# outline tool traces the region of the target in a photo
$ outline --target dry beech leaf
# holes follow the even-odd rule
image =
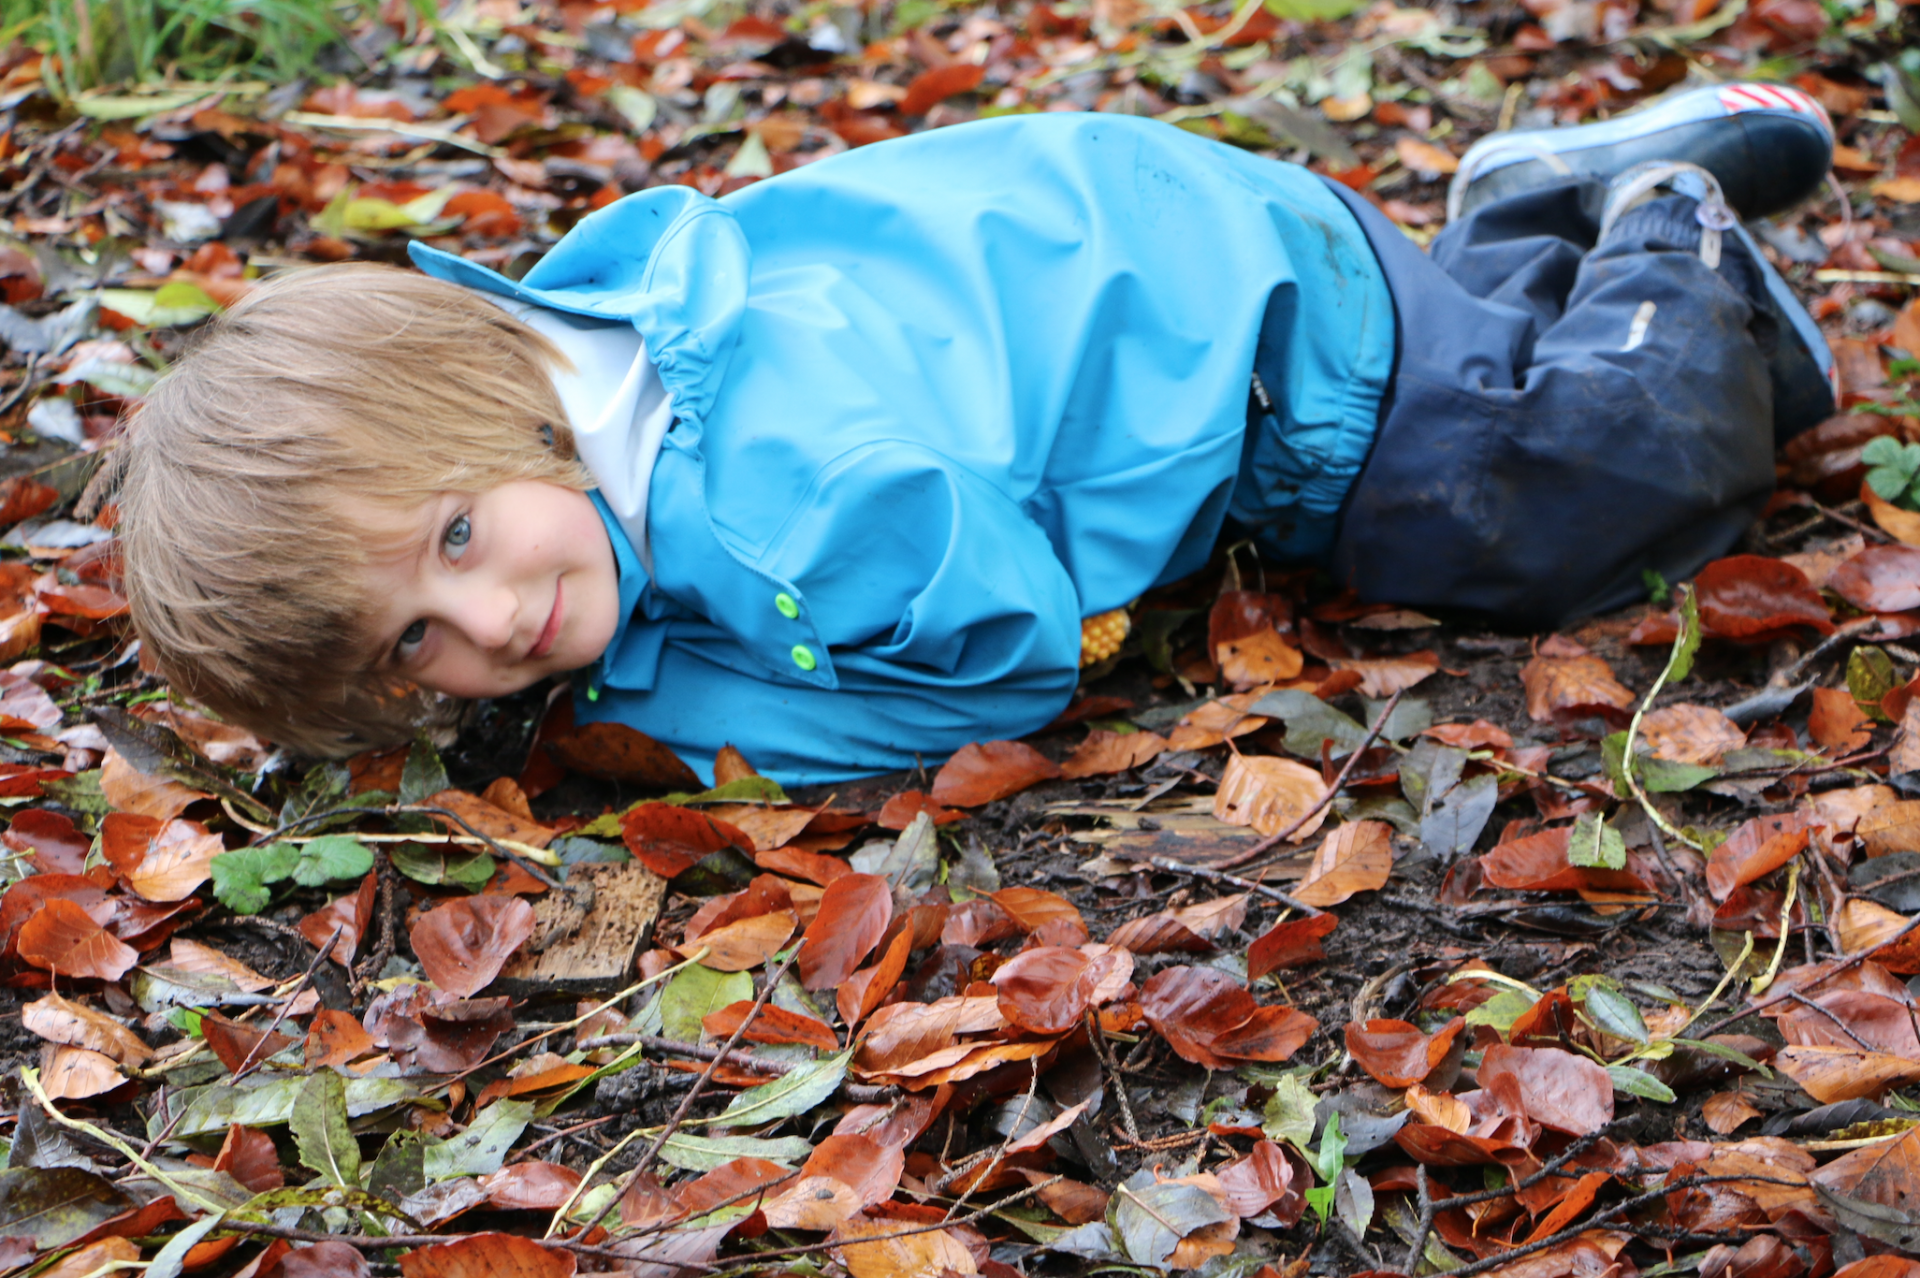
[[[1321,940],[1337,926],[1338,920],[1332,913],[1281,921],[1255,940],[1248,948],[1248,980],[1255,980],[1275,970],[1300,966],[1325,958]]]
[[[1920,800],[1902,800],[1879,806],[1861,816],[1855,830],[1855,836],[1868,857],[1878,857],[1900,852],[1920,852]]]
[[[176,782],[142,773],[110,747],[103,757],[100,772],[101,792],[113,809],[163,820],[172,819],[192,803],[211,796]]]
[[[1270,837],[1297,821],[1327,794],[1327,786],[1319,771],[1293,761],[1266,756],[1235,756],[1229,761],[1218,788],[1213,805],[1214,818],[1229,824],[1251,826],[1263,836]],[[1313,835],[1326,818],[1324,807],[1289,838],[1296,844]]]
[[[567,1202],[581,1182],[581,1173],[565,1166],[545,1161],[533,1160],[510,1164],[480,1178],[479,1185],[486,1192],[488,1205],[498,1210],[521,1210],[554,1211]]]
[[[19,928],[16,943],[20,957],[29,964],[70,979],[118,980],[138,962],[138,953],[96,923],[82,907],[64,898],[53,898]]]
[[[879,961],[872,967],[859,970],[840,985],[836,993],[836,1005],[843,1022],[850,1027],[856,1026],[881,1005],[904,974],[915,940],[912,927],[906,927],[898,932]]]
[[[544,849],[554,836],[553,830],[508,811],[480,797],[455,789],[448,789],[429,796],[424,802],[425,806],[444,809],[458,817],[464,826],[447,817],[435,814],[430,818],[453,834],[477,833],[490,838],[509,840]]]
[[[1808,730],[1815,743],[1828,749],[1846,753],[1864,747],[1871,738],[1872,721],[1860,707],[1849,691],[1843,688],[1814,688],[1812,692],[1812,706],[1808,719]]]
[[[374,871],[365,876],[356,891],[338,898],[303,918],[296,926],[301,935],[318,949],[324,947],[337,930],[340,936],[329,953],[329,959],[343,967],[350,967],[359,943],[371,922],[379,872]]]
[[[229,1128],[215,1161],[215,1170],[227,1172],[251,1191],[258,1193],[283,1188],[285,1180],[273,1139],[263,1131],[233,1122]]]
[[[128,869],[116,865],[131,888],[144,899],[157,902],[183,901],[211,876],[211,860],[226,850],[221,836],[209,832],[199,822],[174,819],[166,822],[152,839],[138,863]]]
[[[1246,709],[1263,694],[1257,691],[1203,703],[1183,717],[1168,736],[1167,748],[1176,752],[1205,749],[1219,744],[1228,739],[1248,734],[1266,725],[1269,721],[1266,717],[1249,714]]]
[[[798,926],[797,916],[790,910],[782,910],[733,922],[706,932],[675,950],[682,956],[690,958],[703,947],[710,951],[699,959],[701,966],[723,972],[747,971],[760,966],[785,945]]]
[[[555,1248],[547,1248],[529,1238],[503,1233],[475,1234],[455,1242],[424,1247],[403,1254],[399,1261],[402,1278],[572,1278],[577,1269],[573,1253]]]
[[[1591,712],[1595,707],[1626,711],[1635,704],[1635,695],[1616,680],[1608,663],[1573,644],[1563,642],[1555,647],[1550,639],[1521,672],[1529,717],[1538,722],[1552,722],[1558,714]],[[1570,655],[1554,655],[1563,651]]]
[[[361,1023],[349,1013],[333,1009],[323,1008],[316,1012],[310,1024],[304,1051],[306,1065],[310,1068],[337,1068],[373,1050],[375,1043]]]
[[[53,1099],[84,1099],[112,1091],[127,1081],[111,1057],[85,1048],[46,1043],[41,1054],[42,1084]]]
[[[698,776],[665,745],[624,724],[613,722],[594,722],[549,737],[543,743],[550,756],[566,769],[602,779],[628,783],[645,789],[695,793],[704,788]]]
[[[97,1275],[136,1271],[141,1249],[127,1238],[115,1236],[98,1240],[67,1254],[58,1263],[40,1272],[39,1278],[93,1278]]]
[[[1553,1130],[1577,1136],[1599,1130],[1614,1120],[1614,1091],[1606,1069],[1591,1059],[1555,1048],[1527,1048],[1496,1044],[1486,1050],[1477,1078],[1482,1088],[1493,1088],[1496,1079],[1511,1078],[1516,1084],[1527,1117]]]
[[[1366,820],[1343,824],[1322,840],[1303,879],[1291,893],[1297,900],[1322,908],[1342,903],[1358,892],[1376,890],[1386,885],[1392,870],[1391,826],[1383,822]]]
[[[1859,495],[1878,526],[1904,544],[1920,547],[1920,513],[1904,510],[1883,499],[1863,479]]]
[[[1646,715],[1641,722],[1641,735],[1655,757],[1672,762],[1705,766],[1718,766],[1726,751],[1741,748],[1745,744],[1746,734],[1720,711],[1713,708],[1683,703],[1662,708]]]
[[[1415,686],[1437,672],[1440,668],[1438,655],[1430,650],[1420,650],[1415,652],[1392,656],[1360,658],[1331,658],[1329,663],[1335,671],[1350,671],[1360,676],[1359,689],[1368,697],[1383,698]]]
[[[120,1063],[136,1065],[150,1059],[154,1052],[134,1032],[105,1014],[68,1000],[56,993],[50,993],[21,1008],[20,1015],[24,1028],[50,1042],[87,1048],[103,1054]]]
[[[1830,1104],[1853,1099],[1879,1099],[1888,1091],[1920,1082],[1920,1063],[1890,1054],[1847,1047],[1788,1046],[1781,1048],[1770,1063],[1798,1084],[1820,1104]]]
[[[747,1041],[771,1044],[798,1043],[833,1052],[840,1045],[832,1028],[817,1018],[765,1003],[750,1023],[745,1020],[753,1005],[751,1000],[739,1000],[703,1017],[702,1024],[706,1034],[722,1042],[747,1025],[742,1037]]]
[[[1061,769],[1031,747],[1019,742],[993,741],[966,745],[953,755],[936,775],[931,796],[937,804],[959,807],[977,807],[1020,792],[1041,781],[1060,777]]]
[[[420,916],[409,931],[414,953],[430,980],[441,989],[465,999],[492,983],[513,953],[532,936],[534,925],[534,908],[518,897],[487,895],[454,899]]]
[[[243,991],[253,993],[272,988],[278,983],[262,975],[240,961],[208,946],[190,939],[176,936],[170,941],[169,964],[179,970],[197,974],[216,975],[224,978]]]
[[[1221,643],[1215,648],[1215,660],[1225,681],[1239,689],[1270,685],[1298,677],[1304,667],[1304,653],[1269,626],[1242,637]]]
[[[1378,1081],[1389,1087],[1404,1088],[1421,1082],[1444,1060],[1466,1021],[1456,1018],[1436,1034],[1426,1034],[1408,1022],[1396,1020],[1369,1020],[1365,1024],[1349,1023],[1345,1029],[1345,1043],[1356,1062]]]
[[[947,1230],[930,1230],[914,1233],[903,1232],[914,1227],[903,1222],[854,1218],[842,1222],[833,1232],[834,1253],[853,1278],[934,1278],[946,1271],[965,1276],[980,1272],[969,1250]]]
[[[1850,956],[1865,950],[1874,950],[1874,960],[1888,970],[1905,976],[1920,972],[1920,939],[1913,933],[1897,944],[1886,945],[1908,923],[1906,917],[1873,901],[1849,897],[1836,913],[1835,918],[1843,952]]]
[[[1060,775],[1067,779],[1082,779],[1092,776],[1124,772],[1143,765],[1167,749],[1167,740],[1153,733],[1142,731],[1123,734],[1103,729],[1093,729],[1079,747],[1061,764]]]
[[[1709,1096],[1702,1102],[1702,1117],[1710,1129],[1718,1135],[1729,1135],[1747,1121],[1762,1116],[1763,1111],[1750,1104],[1738,1091],[1722,1091]]]
[[[805,1175],[773,1191],[760,1205],[768,1227],[778,1229],[795,1229],[813,1232],[827,1232],[859,1212],[863,1206],[856,1190],[834,1177],[821,1175]]]
[[[893,912],[892,890],[886,879],[872,874],[849,873],[827,885],[815,917],[807,929],[797,963],[806,990],[832,989],[848,979],[884,937]]]
[[[1725,901],[1735,888],[1754,882],[1784,865],[1808,846],[1812,817],[1803,810],[1789,813],[1755,818],[1737,827],[1713,853],[1706,868],[1706,880],[1715,901]]]
[[[1054,946],[1045,946],[1021,952],[996,970],[991,979],[998,992],[999,1010],[1014,1027],[1036,1035],[1064,1033],[1079,1025],[1084,1014],[1092,1005],[1092,981],[1088,957],[1077,950]]]
[[[1064,920],[1076,925],[1084,934],[1087,930],[1084,921],[1077,908],[1063,896],[1047,890],[1021,886],[998,889],[985,896],[1013,919],[1020,930],[1031,933],[1053,921]]]

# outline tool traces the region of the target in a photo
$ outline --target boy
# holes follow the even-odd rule
[[[364,266],[284,276],[232,310],[157,388],[130,429],[120,504],[134,622],[163,673],[185,693],[291,747],[334,753],[405,733],[409,687],[460,697],[496,696],[571,669],[579,717],[627,721],[704,769],[726,741],[782,782],[821,782],[894,769],[1048,723],[1076,687],[1082,622],[1200,567],[1229,517],[1274,558],[1323,563],[1366,596],[1541,622],[1626,602],[1648,567],[1681,578],[1732,543],[1771,490],[1773,442],[1830,412],[1820,340],[1737,221],[1778,209],[1808,196],[1827,170],[1833,135],[1816,104],[1771,87],[1752,101],[1708,88],[1603,126],[1493,137],[1468,153],[1452,201],[1463,215],[1424,256],[1362,199],[1315,176],[1133,117],[1047,114],[970,124],[851,152],[712,201],[683,188],[651,189],[588,217],[519,283],[417,245],[421,276]]]

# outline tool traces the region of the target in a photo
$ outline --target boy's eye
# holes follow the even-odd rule
[[[396,645],[402,656],[406,655],[406,650],[419,645],[425,638],[428,623],[422,619],[413,622],[403,631]]]
[[[443,543],[451,558],[457,559],[471,540],[472,532],[469,516],[463,514],[456,517],[448,526],[443,537]]]

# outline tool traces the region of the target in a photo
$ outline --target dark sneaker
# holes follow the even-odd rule
[[[1636,165],[1652,161],[1677,161],[1698,165],[1716,178],[1729,205],[1745,220],[1788,210],[1814,193],[1831,168],[1833,133],[1830,118],[1818,101],[1796,88],[1760,82],[1702,87],[1672,95],[1603,122],[1571,127],[1498,133],[1482,139],[1466,151],[1448,192],[1449,221],[1484,203],[1567,176],[1590,176],[1609,181]]]

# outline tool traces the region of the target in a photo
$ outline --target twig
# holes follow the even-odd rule
[[[1825,1017],[1858,1046],[1866,1051],[1875,1051],[1879,1050],[1861,1038],[1830,1010],[1807,998],[1796,990],[1787,992],[1790,1001],[1807,1008]]]
[[[1890,936],[1838,962],[1835,967],[1821,978],[1823,982],[1866,961],[1874,954],[1903,940],[1920,928],[1920,915],[1916,915]],[[1793,991],[1787,991],[1766,998],[1720,1020],[1694,1037],[1709,1038],[1741,1020],[1788,1001]]]
[[[1296,833],[1328,806],[1343,786],[1358,761],[1379,736],[1406,689],[1402,688],[1393,692],[1358,748],[1351,752],[1333,783],[1309,809],[1289,825],[1255,844],[1251,848],[1220,864],[1217,869],[1229,869],[1245,864]]]
[[[1791,685],[1794,676],[1835,646],[1878,624],[1881,619],[1878,614],[1869,614],[1843,624],[1808,652],[1769,678],[1768,687],[1783,689]]]
[[[583,1236],[599,1225],[646,1171],[675,1132],[720,1065],[738,1044],[789,969],[793,966],[804,946],[796,945],[778,969],[769,974],[762,989],[735,1030],[682,1099],[664,1126],[613,1195],[609,1196],[601,1210],[582,1232]]]
[[[274,1017],[262,1035],[249,1050],[238,1069],[234,1071],[228,1085],[234,1086],[267,1058],[256,1060],[255,1056],[274,1034],[289,1012],[293,1004],[306,988],[319,966],[333,950],[344,933],[344,924],[337,924],[325,943],[320,948],[296,984],[281,1003]],[[149,1151],[169,1134],[173,1126],[186,1111],[184,1106],[157,1139],[149,1145]]]
[[[552,1133],[522,1148],[510,1162],[514,1163],[525,1161],[533,1152],[547,1145],[583,1130],[601,1125],[623,1116],[619,1113],[605,1115],[600,1118],[588,1120]]]
[[[1414,1238],[1409,1248],[1404,1268],[1408,1275],[1417,1274],[1434,1222],[1435,1204],[1430,1191],[1425,1163],[1416,1163],[1416,1185],[1419,1216]]]
[[[969,1184],[950,1205],[943,1220],[950,1221],[971,1196],[975,1188],[990,1176],[1005,1158],[1020,1131],[1020,1126],[1030,1111],[1038,1087],[1039,1071],[1037,1062],[1030,1061],[1031,1070],[1029,1086],[1022,1098],[1021,1110],[1014,1117],[1005,1138],[987,1159],[975,1158],[968,1160],[942,1177],[934,1188],[937,1193],[943,1191],[961,1176],[966,1176],[985,1161],[985,1170],[972,1178]]]
[[[352,805],[332,808],[300,817],[269,830],[256,832],[253,845],[274,841],[301,827],[347,815],[367,815],[389,817],[423,815],[445,818],[458,826],[498,855],[519,865],[535,878],[552,888],[562,887],[535,862],[522,853],[512,850],[506,843],[476,828],[457,813],[445,808],[427,804],[393,804],[381,806]],[[406,842],[412,836],[370,836],[376,841]],[[445,841],[430,838],[424,841]]]
[[[1662,869],[1675,884],[1687,909],[1691,912],[1696,899],[1691,883],[1681,875],[1671,857],[1659,827],[1649,821],[1647,828],[1650,840]]]
[[[1089,1042],[1115,1090],[1125,1130],[1129,1139],[1136,1143],[1141,1139],[1127,1090],[1116,1059],[1099,1022],[1097,1012],[1090,1008],[1084,1015]]]
[[[1162,857],[1137,854],[1116,848],[1110,854],[1123,861],[1151,866],[1169,873],[1188,875],[1208,881],[1229,884],[1247,891],[1257,893],[1311,916],[1319,916],[1323,911],[1263,883]]]
[[[1839,511],[1824,505],[1816,500],[1809,499],[1809,503],[1824,516],[1834,521],[1851,527],[1873,540],[1880,542],[1894,542],[1894,538],[1876,526],[1871,526]],[[1877,275],[1882,273],[1870,273]]]
[[[349,974],[355,999],[361,995],[370,981],[378,978],[379,973],[395,951],[395,912],[394,908],[397,874],[390,857],[382,856],[379,866],[379,889],[377,906],[380,916],[379,937],[371,953],[360,963],[350,969]]]

